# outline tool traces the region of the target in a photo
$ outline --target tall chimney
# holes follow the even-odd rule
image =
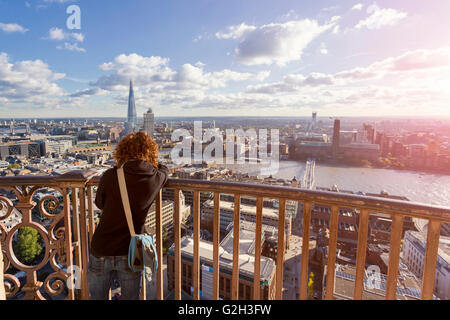
[[[338,154],[339,150],[339,146],[340,130],[340,121],[339,119],[335,119],[334,124],[333,136],[332,147],[332,154],[334,159],[337,159]]]

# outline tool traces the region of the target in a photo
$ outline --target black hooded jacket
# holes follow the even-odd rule
[[[117,166],[104,172],[99,184],[95,200],[96,206],[103,211],[98,225],[93,236],[91,244],[91,253],[95,256],[99,257],[106,256],[123,256],[128,255],[128,251],[130,240],[130,235],[121,198],[117,175]],[[144,223],[150,207],[159,191],[165,184],[169,175],[169,171],[167,167],[160,164],[157,170],[152,164],[138,160],[133,160],[124,163],[124,172],[132,215],[134,227],[137,234],[144,232]]]

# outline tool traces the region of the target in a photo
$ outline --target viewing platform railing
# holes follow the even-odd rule
[[[331,206],[328,257],[324,299],[334,299],[335,268],[339,217],[339,207],[354,208],[360,211],[356,260],[356,271],[354,291],[354,299],[362,299],[364,281],[366,253],[369,225],[369,212],[380,212],[392,215],[392,222],[386,292],[386,299],[396,299],[397,280],[399,269],[403,221],[406,216],[428,220],[428,229],[421,295],[421,299],[432,299],[433,295],[441,223],[450,223],[450,208],[376,197],[310,190],[292,187],[198,180],[170,179],[164,188],[174,190],[174,221],[173,225],[175,265],[174,299],[181,299],[181,224],[180,191],[193,191],[193,299],[200,299],[200,258],[199,254],[200,232],[200,192],[214,192],[213,247],[213,299],[219,299],[219,273],[220,193],[234,194],[233,265],[231,288],[231,298],[237,300],[239,296],[239,245],[240,199],[243,195],[256,197],[256,234],[254,279],[260,279],[260,269],[263,198],[279,199],[278,230],[284,230],[286,215],[286,200],[304,202],[302,239],[310,239],[311,209],[314,204]],[[20,176],[0,178],[0,189],[10,190],[10,197],[0,196],[0,239],[4,263],[4,267],[0,274],[11,266],[27,275],[25,282],[21,287],[20,280],[12,274],[4,273],[6,298],[12,297],[21,289],[25,294],[23,299],[43,299],[67,294],[66,299],[90,299],[87,272],[90,242],[95,229],[93,195],[100,178],[90,171],[72,171],[60,176]],[[39,232],[44,242],[42,260],[35,265],[25,265],[16,257],[13,247],[14,234],[24,226],[33,228]],[[278,232],[278,245],[276,263],[276,299],[282,299],[283,283],[283,269],[285,250],[285,232]],[[299,299],[307,299],[309,241],[302,241]],[[159,261],[163,261],[162,238],[162,192],[156,197],[156,243]],[[156,275],[156,299],[163,299],[163,270],[160,262]],[[68,287],[66,283],[76,269],[72,265],[78,266],[80,274],[80,287]],[[5,222],[16,210],[21,213],[22,220],[8,231]],[[253,299],[260,299],[260,281],[253,281]],[[38,279],[38,271],[49,264],[52,269],[44,279]],[[33,210],[38,210],[45,219],[45,224],[33,221]],[[41,189],[52,189],[57,194],[45,195],[38,199],[37,195]],[[145,285],[144,287],[141,297],[145,298]]]

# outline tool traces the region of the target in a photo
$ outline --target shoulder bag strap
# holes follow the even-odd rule
[[[135,237],[136,236],[133,223],[129,199],[126,186],[124,173],[123,166],[119,168],[118,167],[117,171],[119,186],[123,205],[131,237]]]

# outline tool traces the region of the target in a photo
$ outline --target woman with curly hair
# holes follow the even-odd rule
[[[88,270],[89,288],[92,300],[107,300],[113,278],[117,278],[120,283],[122,299],[131,300],[139,300],[141,273],[132,271],[129,267],[127,259],[130,240],[130,234],[121,198],[117,175],[117,168],[123,166],[135,232],[141,234],[144,230],[144,225],[148,211],[157,194],[167,181],[169,174],[168,168],[158,163],[158,145],[144,132],[133,132],[124,137],[117,146],[113,154],[118,166],[105,171],[101,178],[96,195],[95,204],[102,212],[99,223],[92,238]]]

